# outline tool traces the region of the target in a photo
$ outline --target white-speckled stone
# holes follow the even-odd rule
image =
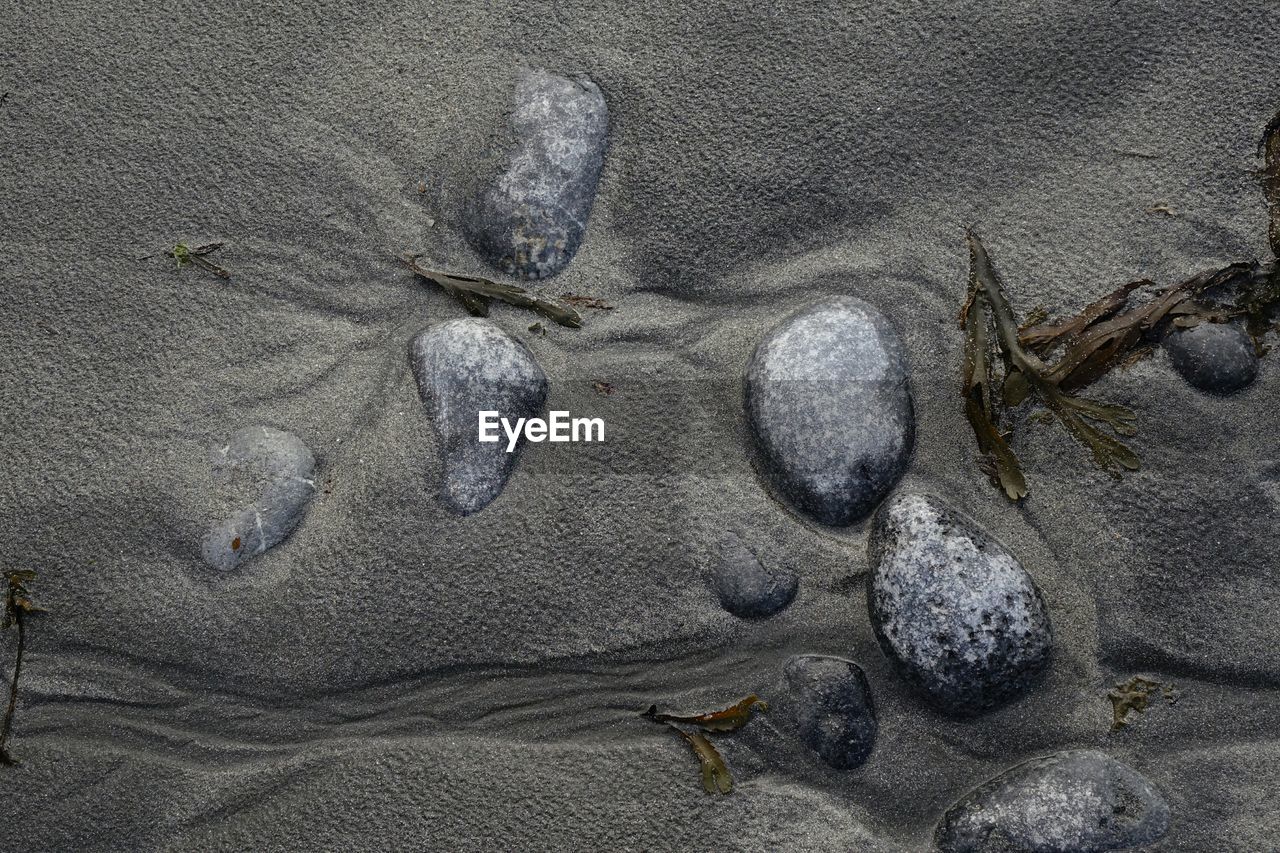
[[[746,374],[746,408],[767,474],[776,489],[795,507],[819,521],[833,525],[847,525],[864,517],[882,500],[907,467],[914,440],[914,416],[904,354],[899,337],[887,318],[872,305],[853,297],[833,297],[816,302],[787,317],[764,338],[753,355]]]
[[[1169,809],[1159,792],[1135,770],[1095,749],[1064,752],[1022,763],[967,794],[946,812],[935,832],[935,844],[944,853],[1099,853],[1149,844],[1164,836],[1169,824]]]
[[[202,557],[209,566],[223,572],[233,569],[282,541],[300,522],[314,492],[315,457],[301,439],[291,433],[265,426],[252,426],[236,431],[226,444],[211,453],[214,482],[234,489],[251,500],[227,519],[213,523],[201,542]],[[244,481],[232,484],[233,479]]]
[[[601,90],[587,78],[571,79],[540,70],[524,71],[518,80],[511,123],[514,141],[504,170],[472,196],[464,215],[463,230],[469,242],[488,262],[507,273],[527,279],[541,279],[555,275],[571,261],[581,243],[594,199],[607,143],[608,111]]]
[[[1048,664],[1052,643],[1051,623],[1039,589],[1017,560],[973,520],[929,494],[898,494],[878,510],[869,542],[868,604],[873,628],[882,648],[903,675],[942,710],[964,715],[988,708],[1027,689]]]
[[[1205,322],[1185,330],[1172,329],[1162,344],[1175,369],[1193,387],[1215,394],[1228,394],[1241,389],[1253,382],[1257,375],[1259,361],[1251,338],[1238,323],[1211,323]]]
[[[526,346],[486,319],[462,318],[435,324],[415,335],[410,348],[411,363],[421,398],[431,414],[439,438],[443,469],[442,499],[449,507],[466,516],[490,504],[502,490],[518,458],[520,447],[508,454],[506,435],[499,427],[500,442],[482,444],[478,438],[478,413],[490,409],[515,424],[517,419],[535,417],[541,412],[548,389],[547,377]]]

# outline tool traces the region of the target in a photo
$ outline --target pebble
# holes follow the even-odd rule
[[[514,111],[510,119],[513,141],[503,170],[469,199],[463,219],[463,231],[469,243],[486,261],[504,272],[525,279],[543,279],[556,275],[572,260],[583,239],[603,163],[608,133],[608,112],[603,95],[595,83],[584,77],[571,79],[541,70],[526,70],[517,81]]]
[[[219,571],[230,571],[284,540],[301,521],[314,492],[315,458],[303,441],[294,434],[265,426],[253,426],[239,429],[223,447],[214,450],[211,456],[214,483],[236,494],[238,499],[252,494],[252,502],[236,511],[229,517],[212,525],[203,538],[200,552],[206,564]]]
[[[877,511],[869,544],[868,604],[872,625],[882,648],[906,680],[921,690],[940,710],[965,716],[986,709],[1027,690],[1050,662],[1052,631],[1046,606],[1037,585],[1017,560],[974,521],[930,494],[898,494]]]
[[[1097,853],[1151,844],[1167,833],[1170,815],[1167,804],[1150,782],[1132,768],[1095,749],[1062,752],[1020,764],[970,792],[947,811],[935,831],[935,845],[944,853]]]
[[[914,415],[903,347],[893,326],[878,309],[854,297],[833,297],[811,304],[788,317],[765,336],[755,351],[746,374],[747,412],[768,479],[787,501],[811,518],[828,525],[847,525],[866,517],[891,489],[908,465],[914,439]]]
[[[548,379],[526,346],[486,319],[462,318],[435,324],[416,334],[410,345],[410,361],[422,401],[431,416],[438,435],[443,467],[442,501],[461,515],[473,514],[491,503],[501,492],[518,459],[523,437],[514,452],[508,453],[506,436],[499,427],[500,442],[479,442],[478,415],[481,410],[494,410],[514,424],[518,418],[536,417],[542,410],[548,390]]]
[[[745,619],[763,619],[774,615],[787,607],[795,597],[799,581],[797,575],[785,566],[766,568],[757,556],[736,536],[729,534],[721,542],[712,576],[712,585],[724,609],[735,616]]]
[[[783,670],[790,693],[789,702],[801,739],[827,764],[840,770],[856,768],[866,761],[874,747],[878,726],[870,689],[862,669],[854,662],[834,656],[808,654],[791,657],[784,665]]]
[[[1252,339],[1238,323],[1214,323],[1204,322],[1188,329],[1173,329],[1164,340],[1163,345],[1175,369],[1189,384],[1198,389],[1215,394],[1230,394],[1251,384],[1258,374],[1259,362]]]

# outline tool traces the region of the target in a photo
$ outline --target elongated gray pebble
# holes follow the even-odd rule
[[[882,648],[906,680],[918,687],[940,710],[966,715],[985,709],[1025,691],[1049,664],[1053,631],[1040,590],[1018,561],[972,519],[930,494],[898,494],[878,510],[869,542],[868,604],[873,628]]]
[[[208,565],[221,571],[229,571],[277,544],[289,535],[302,519],[314,491],[315,458],[305,444],[294,434],[265,426],[245,427],[234,433],[227,444],[212,453],[214,483],[234,490],[249,502],[229,517],[213,524],[202,540],[202,557]]]
[[[517,82],[514,111],[510,119],[513,140],[504,169],[469,200],[462,227],[469,242],[490,264],[507,273],[526,279],[543,279],[557,274],[572,260],[583,239],[603,163],[608,131],[608,110],[599,88],[586,77],[571,79],[540,70],[523,71]]]
[[[1059,753],[1020,764],[970,792],[947,811],[936,829],[935,842],[941,853],[1094,853],[1127,849],[1157,841],[1167,832],[1170,814],[1167,804],[1151,783],[1133,769],[1097,750],[1078,750]]]
[[[432,325],[415,336],[410,347],[411,364],[422,401],[430,413],[438,436],[443,467],[442,500],[455,511],[466,516],[485,507],[500,494],[519,456],[523,437],[513,452],[507,453],[507,438],[500,428],[498,442],[481,443],[478,434],[479,411],[494,411],[514,425],[517,419],[537,416],[542,410],[548,390],[548,379],[526,346],[486,319],[463,318]]]
[[[850,296],[821,300],[789,316],[765,336],[752,357],[746,374],[746,395],[749,420],[770,482],[789,503],[819,522],[844,526],[865,517],[886,495],[907,467],[914,440],[914,415],[904,354],[898,335],[886,317],[870,304]]]

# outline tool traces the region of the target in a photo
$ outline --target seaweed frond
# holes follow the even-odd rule
[[[675,726],[671,726],[691,747],[701,762],[701,773],[704,790],[708,793],[729,794],[733,788],[733,780],[728,768],[719,752],[709,740],[700,732],[687,732]]]
[[[208,256],[224,246],[225,242],[215,242],[194,246],[190,246],[183,242],[179,242],[163,253],[175,260],[178,270],[188,265],[194,265],[209,272],[222,279],[228,279],[232,276],[227,270],[210,260]]]
[[[690,746],[700,761],[703,786],[708,793],[728,794],[733,788],[732,776],[720,753],[703,732],[726,733],[739,730],[749,722],[755,713],[766,711],[769,705],[753,693],[730,706],[710,712],[684,715],[659,712],[656,705],[652,705],[640,715],[653,722],[665,725],[677,732]],[[694,727],[690,732],[687,727]]]
[[[1030,399],[1053,414],[1075,440],[1088,448],[1099,468],[1116,475],[1120,469],[1136,470],[1140,463],[1136,454],[1115,436],[1132,436],[1136,431],[1136,417],[1125,407],[1072,396],[1066,388],[1081,383],[1102,365],[1110,366],[1121,352],[1127,352],[1128,329],[1119,335],[1093,336],[1097,324],[1108,325],[1137,283],[1129,285],[1086,308],[1080,317],[1056,323],[1020,327],[988,254],[976,232],[969,231],[970,288],[960,319],[967,336],[962,391],[967,415],[988,469],[1011,500],[1020,500],[1028,491],[1022,467],[1002,427],[1008,413]],[[1065,340],[1072,342],[1062,360],[1051,366],[1037,353],[1046,353]]]
[[[693,725],[710,732],[731,732],[741,728],[749,722],[756,710],[763,711],[768,710],[768,704],[752,693],[736,703],[721,710],[691,715],[681,715],[658,712],[656,705],[652,705],[642,716],[657,722]]]
[[[46,612],[32,601],[29,586],[37,577],[35,571],[25,570],[6,571],[4,613],[0,629],[6,631],[11,627],[17,627],[17,646],[7,708],[0,729],[0,765],[17,765],[17,761],[8,750],[8,742],[17,705],[18,691],[25,647],[25,620],[30,614]]]
[[[455,296],[473,316],[487,317],[491,300],[497,299],[509,304],[535,311],[566,327],[580,328],[582,323],[580,315],[571,306],[513,285],[499,283],[488,279],[458,275],[424,267],[418,263],[419,255],[405,254],[398,259],[418,276],[434,283]]]
[[[1163,685],[1159,682],[1139,676],[1135,676],[1128,681],[1115,686],[1107,695],[1113,706],[1113,717],[1112,732],[1131,724],[1129,713],[1144,714],[1150,705],[1153,698],[1159,696],[1168,704],[1176,704],[1178,697],[1173,685]]]

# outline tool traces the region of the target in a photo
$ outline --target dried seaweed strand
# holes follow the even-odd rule
[[[1140,461],[1128,446],[1093,424],[1105,423],[1118,435],[1132,436],[1136,431],[1134,414],[1123,407],[1072,396],[1062,389],[1057,371],[1020,343],[1018,324],[985,248],[975,233],[968,233],[970,253],[970,292],[961,320],[968,334],[963,389],[967,411],[981,450],[994,463],[998,482],[1010,498],[1018,501],[1027,491],[1020,464],[1001,429],[1002,413],[1032,397],[1056,416],[1073,438],[1091,450],[1096,465],[1114,474],[1121,468],[1136,470]],[[999,379],[1002,394],[997,398],[991,389]],[[1001,369],[996,371],[997,358]]]
[[[27,615],[45,611],[31,601],[28,585],[36,579],[36,573],[27,569],[6,572],[6,585],[4,615],[0,630],[8,630],[12,625],[17,627],[17,646],[8,702],[3,722],[0,726],[0,765],[12,766],[18,763],[7,748],[17,704],[18,691],[26,640],[25,621]]]
[[[566,327],[580,328],[582,323],[580,315],[573,308],[553,299],[541,296],[513,285],[503,284],[482,278],[457,275],[424,267],[417,263],[419,255],[405,254],[398,259],[417,275],[438,285],[456,297],[470,313],[476,316],[487,316],[491,300],[496,298],[509,304],[535,311]]]
[[[672,724],[667,724],[673,729],[688,743],[700,760],[703,786],[707,793],[729,794],[733,788],[733,781],[729,770],[718,750],[714,746],[701,732],[687,732]]]
[[[691,715],[678,715],[658,712],[656,704],[652,706],[642,715],[656,722],[689,724],[711,732],[730,732],[739,729],[747,724],[756,710],[764,711],[768,709],[768,704],[752,693],[730,707],[715,711]]]

